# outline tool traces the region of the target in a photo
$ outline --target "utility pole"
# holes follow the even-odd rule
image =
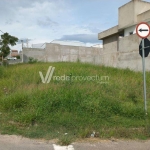
[[[28,38],[26,42],[27,42],[27,49],[28,47]]]
[[[1,52],[2,54],[2,66],[3,64],[3,52]],[[3,34],[4,32],[0,30]]]
[[[23,40],[21,40],[22,46],[22,64],[24,60],[23,59]]]

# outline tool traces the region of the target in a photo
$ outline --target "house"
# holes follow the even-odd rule
[[[133,0],[128,3],[120,7],[118,11],[119,15],[118,16],[118,25],[100,33],[98,35],[99,40],[103,40],[103,43],[104,45],[109,42],[106,41],[110,41],[109,44],[112,41],[117,41],[119,40],[117,39],[125,36],[129,36],[136,33],[136,25],[141,22],[146,22],[150,23],[150,3],[140,0]]]
[[[139,44],[141,39],[136,35],[136,27],[138,23],[142,22],[146,22],[150,25],[150,3],[145,1],[139,0],[132,0],[126,4],[122,6],[118,9],[118,25],[115,26],[109,29],[98,34],[98,38],[99,40],[103,40],[103,47],[104,53],[107,53],[107,57],[104,56],[103,60],[104,59],[103,63],[109,66],[125,68],[129,68],[135,70],[141,70],[141,59],[139,55],[138,54],[138,50]],[[149,68],[150,71],[150,66],[146,66]]]
[[[18,50],[11,50],[10,53],[10,57],[15,57],[19,55]]]

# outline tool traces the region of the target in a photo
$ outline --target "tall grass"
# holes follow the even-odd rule
[[[109,67],[90,65],[92,64],[83,64],[79,63],[47,63],[25,64],[13,65],[6,68],[0,68],[0,133],[21,134],[25,136],[32,137],[59,138],[63,141],[67,142],[70,139],[90,137],[94,130],[96,137],[105,138],[113,137],[134,138],[149,138],[150,134],[149,131],[149,115],[145,118],[144,110],[142,73],[130,71],[129,69],[118,69]],[[82,80],[83,81],[76,80],[60,81],[53,80],[48,84],[43,84],[39,75],[39,71],[42,71],[44,75],[45,75],[49,66],[55,67],[54,75],[57,76],[69,75],[76,76],[109,76],[109,83],[105,84],[105,83],[102,84],[96,80],[92,81]],[[150,90],[150,74],[148,71],[147,76],[147,91]],[[147,95],[149,101],[150,96],[149,91]],[[148,102],[148,111],[150,106]],[[63,134],[67,133],[67,135]]]

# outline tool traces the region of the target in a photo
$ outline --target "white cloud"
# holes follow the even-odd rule
[[[74,16],[74,10],[73,6],[71,2],[67,0],[31,0],[33,1],[28,0],[24,1],[25,0],[0,0],[0,16],[1,20],[0,24],[0,28],[3,32],[7,32],[14,36],[18,37],[19,39],[23,38],[27,38],[31,39],[30,44],[49,42],[56,39],[63,39],[66,35],[70,36],[70,38],[74,36],[78,39],[75,40],[81,40],[81,38],[83,42],[83,36],[77,36],[75,35],[89,35],[86,39],[84,36],[84,43],[88,42],[90,43],[94,42],[94,40],[92,41],[93,37],[92,35],[95,34],[95,39],[96,41],[97,36],[96,35],[100,29],[98,21],[90,23],[90,22],[80,24],[77,20],[78,18]],[[81,20],[80,15],[79,18]],[[89,36],[91,35],[91,39]]]
[[[85,43],[98,43],[98,35],[96,34],[75,34],[71,35],[65,35],[60,39],[63,40],[70,40],[68,39],[73,40],[77,41],[78,40]]]

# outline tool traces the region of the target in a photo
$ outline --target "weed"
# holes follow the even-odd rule
[[[63,146],[67,146],[72,143],[73,139],[73,138],[67,135],[62,135],[64,136],[61,136],[58,142],[58,144],[62,145]]]
[[[142,139],[150,137],[149,131],[150,119],[149,114],[147,117],[147,126],[145,126],[145,119],[143,101],[143,96],[141,83],[142,79],[141,73],[132,71],[128,69],[118,69],[109,67],[90,65],[92,64],[72,63],[61,62],[57,63],[44,63],[40,62],[32,65],[28,64],[9,65],[7,68],[0,66],[0,117],[0,132],[3,133],[20,134],[28,137],[49,138],[58,138],[62,145],[68,145],[76,138],[84,138],[91,137],[93,131],[97,133],[97,137],[104,138],[118,137],[125,138],[142,138]],[[70,81],[57,81],[53,80],[48,84],[43,84],[41,80],[40,81],[39,71],[46,72],[49,66],[53,66],[56,68],[54,74],[57,76],[70,75]],[[96,81],[78,80],[73,80],[73,76],[94,76],[92,75],[105,76],[110,76],[109,84],[100,84]],[[150,74],[148,71],[147,76],[147,85],[150,85],[150,80],[149,78]],[[147,86],[147,90],[150,91],[150,86]],[[150,108],[150,104],[148,102],[148,109]],[[66,135],[59,133],[66,133],[70,133]]]
[[[39,60],[32,58],[34,57],[29,57],[29,59],[28,63],[31,64],[39,62],[37,61]]]

